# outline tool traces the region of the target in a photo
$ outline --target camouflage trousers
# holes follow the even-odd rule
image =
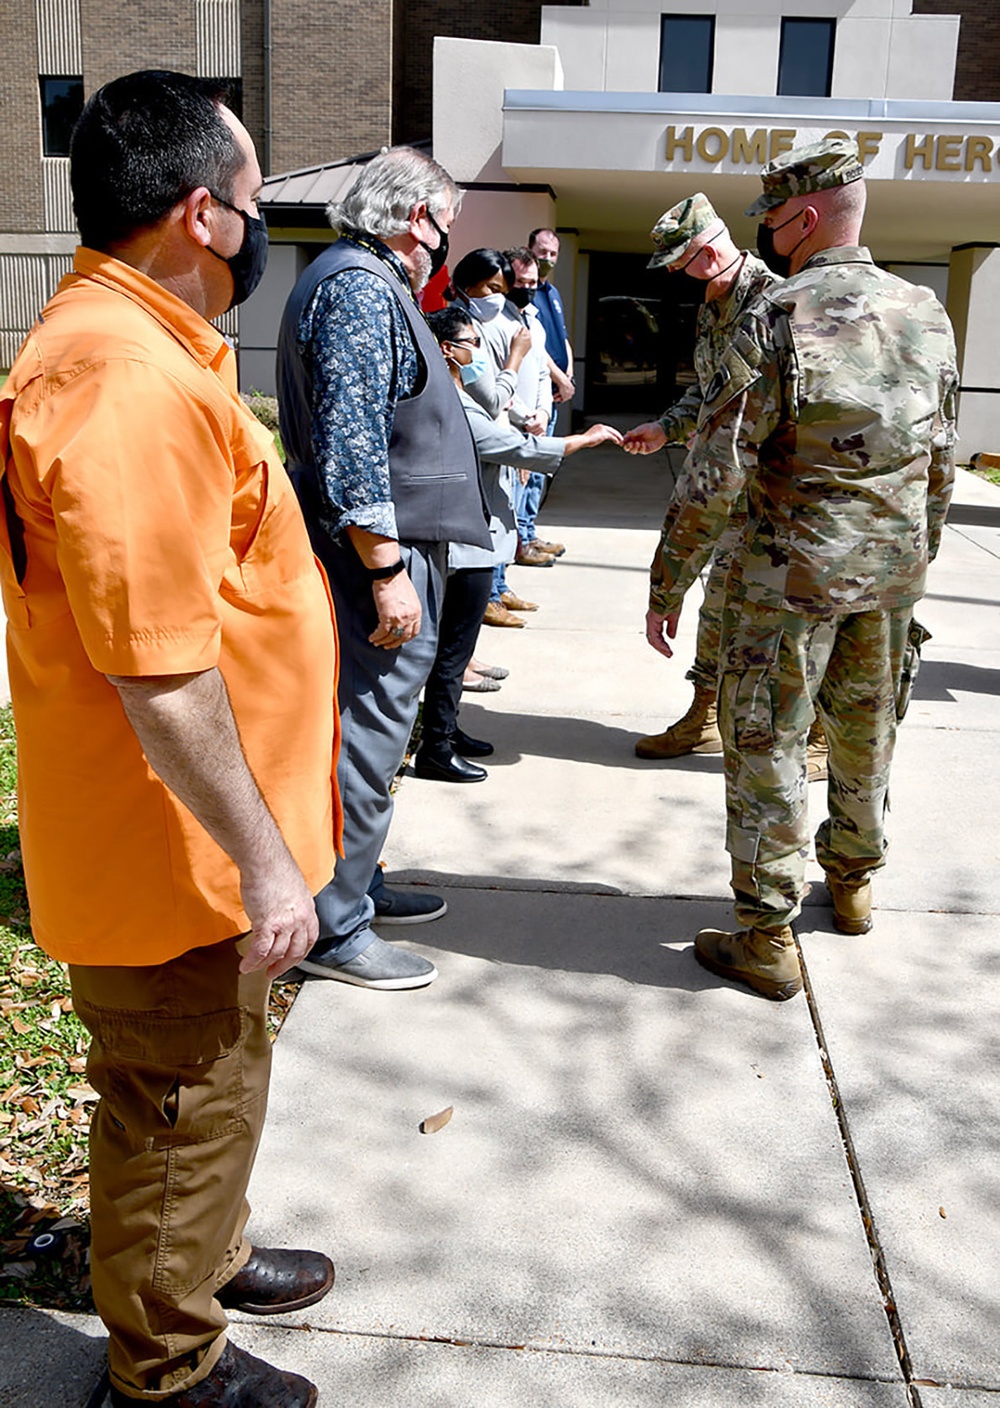
[[[829,741],[828,818],[815,836],[817,857],[824,870],[838,880],[859,883],[885,863],[884,821],[911,607],[891,612],[865,612],[822,621],[731,601],[724,614],[719,709],[725,759],[728,839],[737,924],[772,931],[790,923],[799,913],[808,845],[806,739],[817,710]]]
[[[704,597],[699,613],[694,663],[685,676],[696,685],[715,690],[718,682],[723,616],[726,603],[726,587],[731,563],[735,552],[742,540],[747,519],[745,494],[740,499],[716,545],[707,571],[703,576]]]

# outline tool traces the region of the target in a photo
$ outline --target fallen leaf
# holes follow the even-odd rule
[[[420,1132],[424,1134],[433,1134],[445,1127],[451,1119],[455,1108],[450,1105],[439,1112],[424,1119],[419,1126]]]
[[[944,1220],[947,1216],[945,1209],[942,1205],[939,1210],[939,1216]]]

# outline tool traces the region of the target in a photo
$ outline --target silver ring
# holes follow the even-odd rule
[[[404,628],[400,626],[395,627],[392,633],[395,638],[401,638],[404,634]]]

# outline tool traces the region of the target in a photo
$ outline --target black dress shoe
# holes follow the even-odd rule
[[[316,1303],[326,1295],[334,1284],[335,1274],[333,1263],[323,1254],[314,1251],[254,1248],[248,1261],[241,1270],[218,1290],[216,1298],[223,1307],[251,1314],[266,1315],[298,1310]]]
[[[453,752],[442,755],[424,755],[418,752],[413,761],[413,765],[416,776],[427,779],[464,783],[478,782],[486,779],[489,775],[485,769],[464,759]]]
[[[455,753],[465,758],[491,756],[494,752],[494,746],[489,742],[471,737],[456,727],[452,735],[451,746]]]
[[[156,1401],[165,1408],[314,1408],[318,1401],[318,1390],[310,1381],[299,1375],[280,1370],[227,1342],[218,1361],[209,1375],[190,1388]],[[109,1400],[113,1408],[135,1408],[136,1403],[149,1401],[130,1397],[111,1386]]]

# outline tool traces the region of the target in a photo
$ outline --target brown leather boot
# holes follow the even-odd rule
[[[828,779],[828,745],[821,720],[817,714],[809,731],[807,738],[807,779],[810,782]]]
[[[774,933],[753,928],[732,933],[710,929],[702,930],[695,939],[695,957],[702,966],[723,977],[743,983],[771,999],[780,1001],[789,999],[798,993],[803,985],[800,965],[791,928],[786,926]]]
[[[216,1292],[216,1299],[225,1308],[233,1308],[249,1314],[266,1315],[300,1310],[316,1303],[324,1297],[334,1285],[335,1273],[333,1263],[322,1253],[306,1250],[254,1248],[242,1269]]]
[[[850,887],[843,882],[828,875],[826,881],[832,899],[834,927],[841,933],[852,935],[860,935],[870,931],[873,925],[871,914],[871,884],[867,880],[859,886]]]
[[[298,1374],[280,1370],[227,1342],[218,1361],[207,1377],[188,1389],[155,1401],[165,1408],[314,1408],[318,1401],[318,1391],[312,1383]],[[109,1398],[112,1408],[133,1408],[137,1402],[150,1402],[133,1398],[111,1386]]]
[[[692,705],[684,716],[660,734],[642,738],[635,744],[635,753],[639,758],[658,760],[693,754],[716,754],[722,751],[722,741],[718,726],[716,689],[696,684]]]

